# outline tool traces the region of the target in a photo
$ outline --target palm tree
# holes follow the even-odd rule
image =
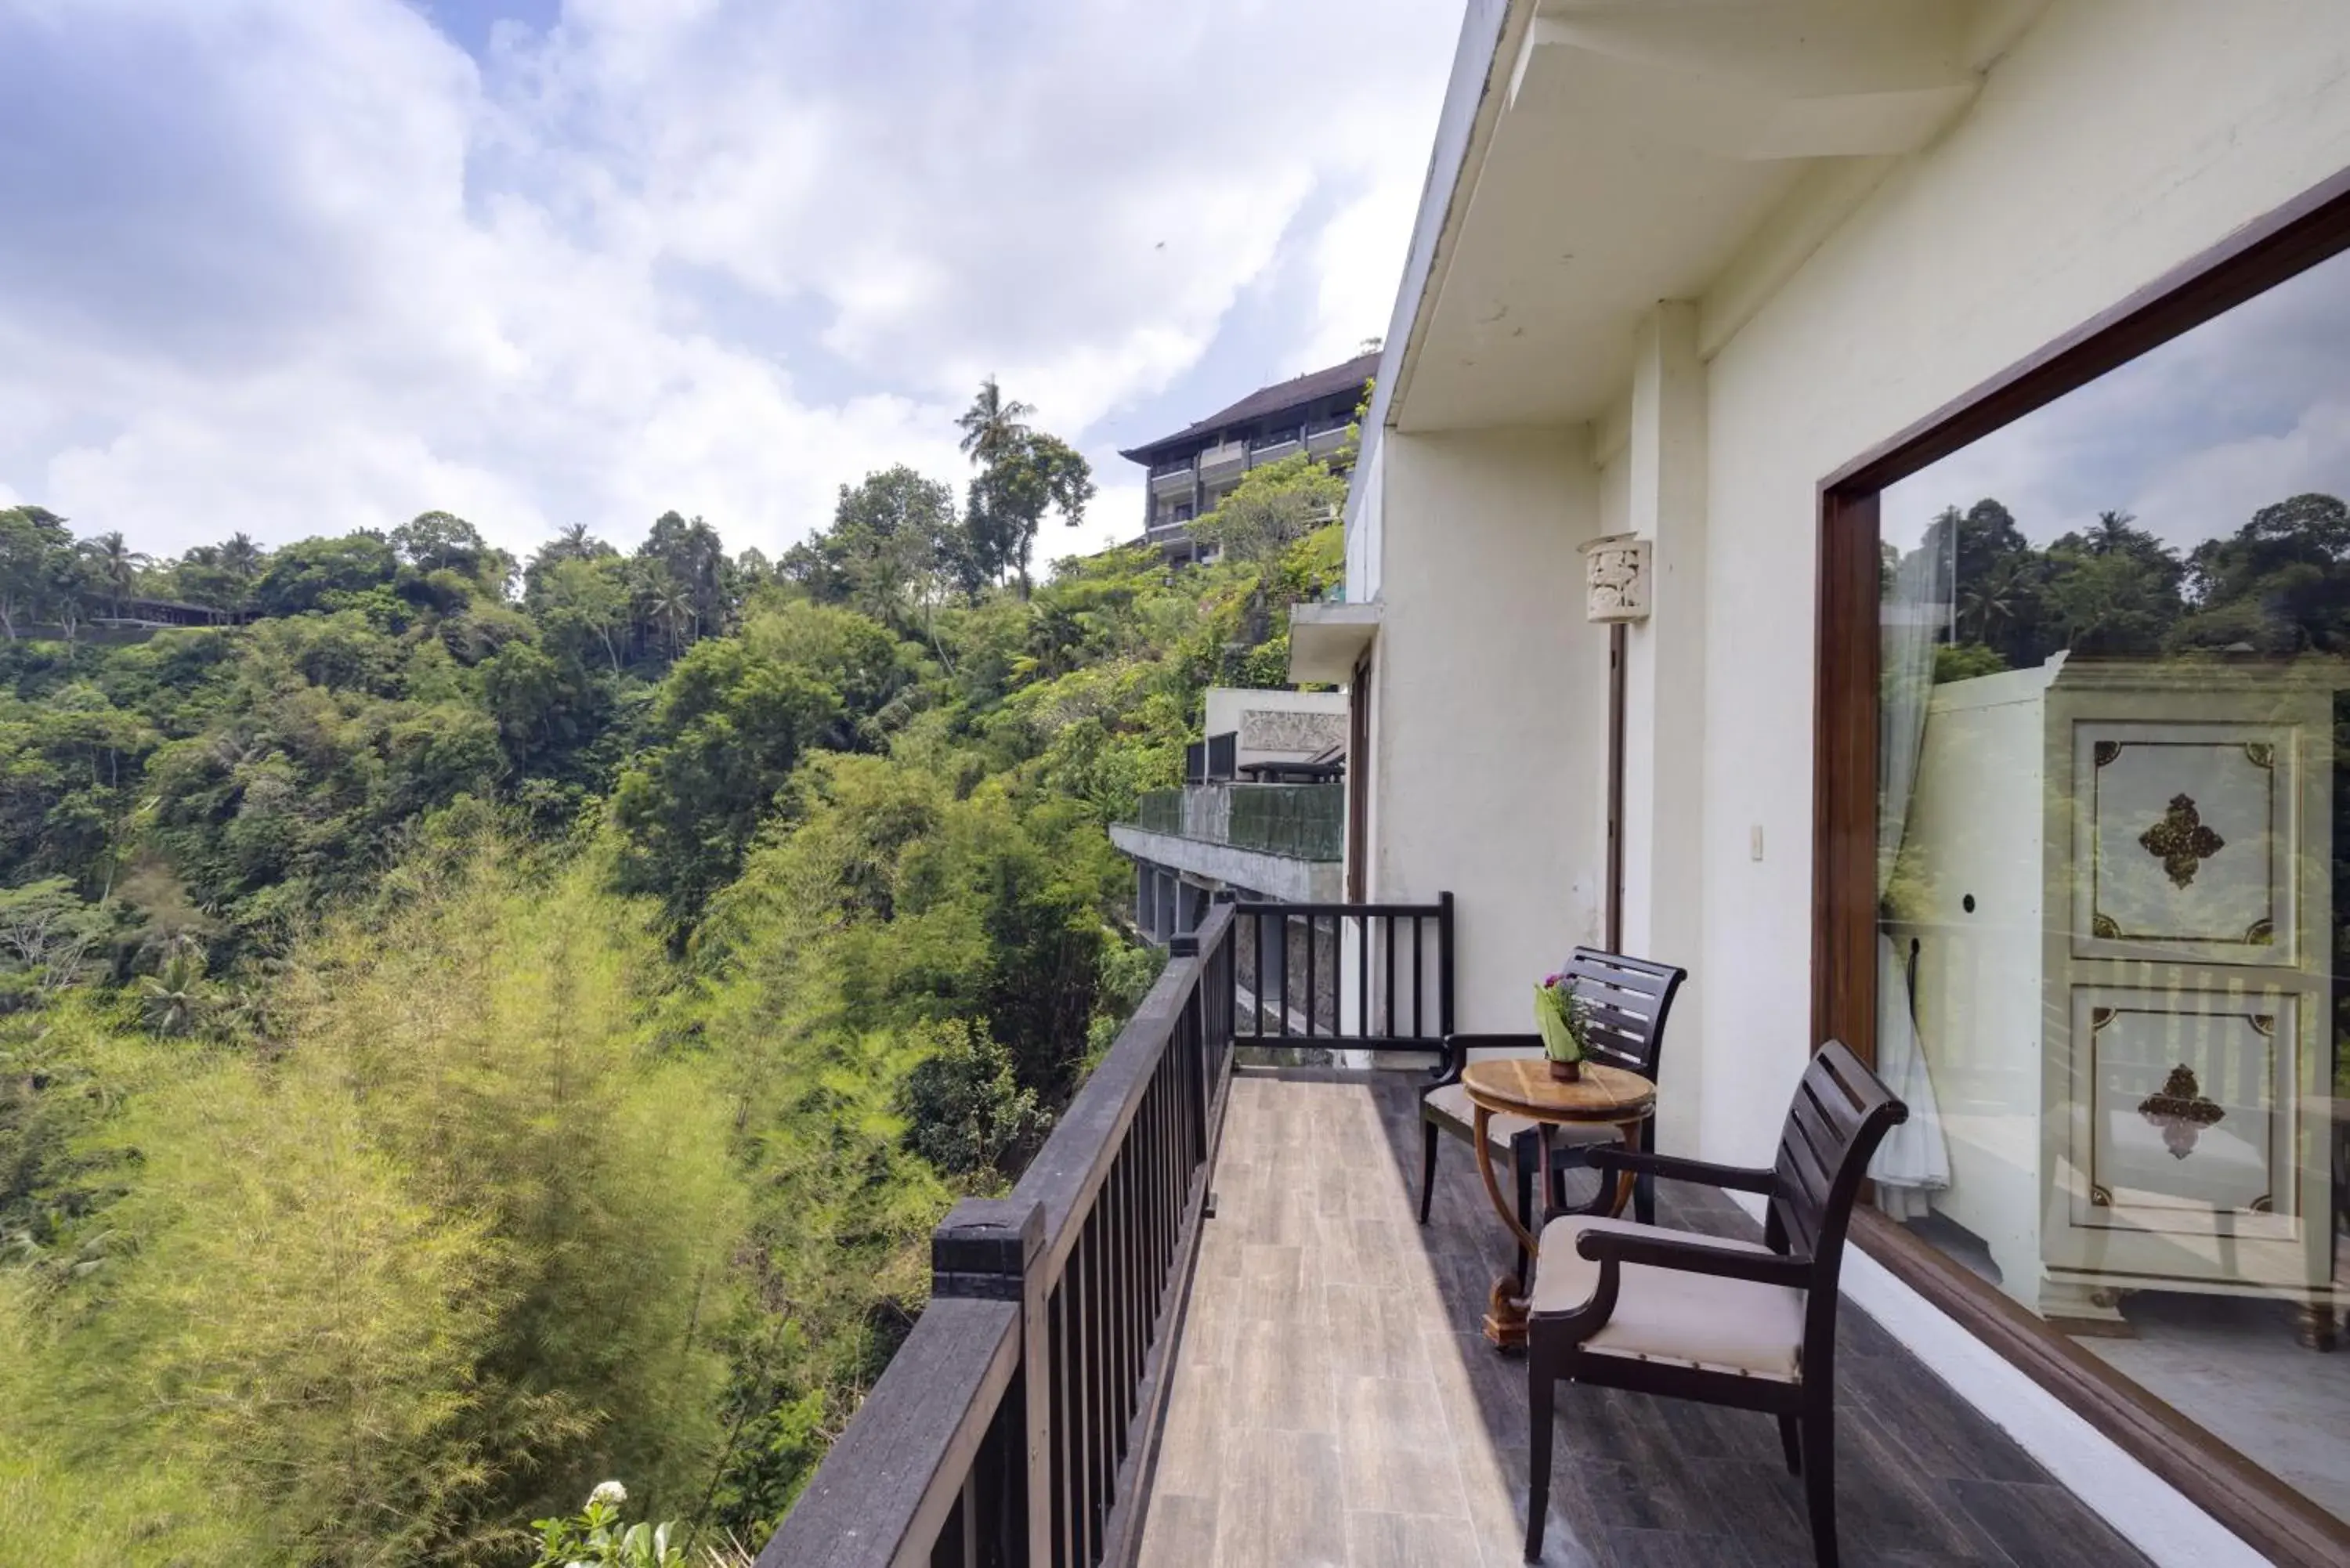
[[[574,559],[590,559],[599,554],[600,543],[590,535],[588,525],[583,523],[575,523],[560,528],[556,535],[542,552],[543,558],[549,561]]]
[[[1023,419],[1035,411],[1033,406],[1003,397],[996,379],[992,374],[983,380],[970,408],[956,420],[963,433],[959,448],[979,464],[993,464],[1016,448],[1029,431]]]
[[[114,613],[120,616],[122,600],[131,596],[136,585],[138,573],[151,562],[149,556],[130,550],[123,535],[118,531],[99,535],[83,546],[90,556],[102,584],[107,588]]]
[[[150,1028],[161,1035],[176,1036],[188,1033],[200,1019],[210,1002],[209,988],[204,985],[205,960],[196,943],[182,939],[174,946],[157,973],[144,981],[142,1008]]]
[[[2125,550],[2135,541],[2136,532],[2131,526],[2137,519],[2129,512],[2100,511],[2096,524],[2086,538],[2086,548],[2091,555],[2103,556]]]
[[[647,593],[648,608],[654,620],[667,626],[672,657],[679,651],[681,628],[695,618],[696,607],[693,595],[690,587],[673,578],[665,578],[655,583]]]
[[[1968,587],[1961,594],[1957,618],[1962,639],[1990,646],[2000,630],[2015,618],[2012,574],[2003,571]]]
[[[241,580],[249,581],[259,574],[263,560],[263,551],[246,534],[240,531],[219,547],[217,560],[219,566]]]

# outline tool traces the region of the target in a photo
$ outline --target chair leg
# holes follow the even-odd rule
[[[1513,1150],[1513,1165],[1515,1186],[1516,1211],[1520,1226],[1531,1231],[1534,1229],[1533,1205],[1535,1173],[1523,1150]],[[1531,1258],[1522,1244],[1517,1249],[1516,1269],[1518,1282],[1522,1292],[1526,1289],[1529,1280]]]
[[[1527,1532],[1523,1558],[1528,1563],[1539,1562],[1543,1549],[1553,1457],[1556,1366],[1539,1328],[1529,1345],[1530,1460]]]
[[[1835,1503],[1833,1416],[1828,1400],[1823,1398],[1801,1418],[1803,1471],[1816,1568],[1839,1568]]]
[[[1800,1449],[1800,1431],[1799,1417],[1791,1414],[1781,1414],[1776,1417],[1782,1441],[1783,1457],[1790,1475],[1800,1477],[1803,1473]]]
[[[1424,1154],[1420,1199],[1418,1218],[1420,1224],[1425,1225],[1429,1222],[1440,1132],[1434,1121],[1423,1119]]]
[[[1641,1224],[1656,1224],[1656,1179],[1653,1175],[1643,1174],[1636,1179],[1633,1206],[1636,1220]],[[1654,1124],[1653,1119],[1641,1124],[1638,1146],[1642,1152],[1654,1153]]]

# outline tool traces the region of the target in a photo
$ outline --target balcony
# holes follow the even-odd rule
[[[1159,498],[1187,495],[1192,491],[1193,472],[1191,462],[1187,460],[1175,465],[1154,465],[1149,477],[1150,493]]]
[[[1426,908],[1220,906],[1176,956],[1008,1199],[965,1199],[937,1232],[933,1302],[759,1562],[763,1564],[1149,1564],[1153,1568],[1517,1563],[1525,1521],[1526,1366],[1491,1349],[1475,1327],[1512,1247],[1459,1144],[1447,1147],[1428,1226],[1414,1223],[1419,1145],[1415,1070],[1258,1065],[1254,1046],[1306,1044],[1357,1062],[1426,1061],[1451,1016],[1450,903]],[[1848,1563],[2136,1565],[2144,1559],[1849,1302],[1840,1315],[1837,1397],[1840,1536]],[[1799,1494],[1765,1416],[1562,1386],[1545,1563],[1794,1565],[1813,1561]],[[1273,928],[1324,935],[1322,979],[1269,973],[1272,999],[1250,994]],[[1693,1229],[1751,1236],[1752,1224],[1725,1199],[1676,1202],[1667,1184],[1661,1218]],[[1417,988],[1435,1003],[1409,1031],[1398,995]],[[1438,937],[1400,977],[1379,955],[1423,951],[1419,934],[1432,924]]]
[[[1270,432],[1253,442],[1251,448],[1251,465],[1254,466],[1277,462],[1297,454],[1305,450],[1303,428],[1297,428],[1283,431]]]
[[[1246,441],[1232,441],[1201,451],[1198,459],[1198,471],[1202,483],[1208,485],[1227,484],[1236,480],[1249,464],[1250,449]]]
[[[1326,459],[1340,451],[1346,444],[1347,431],[1353,422],[1350,419],[1308,428],[1305,439],[1305,449],[1311,456]]]
[[[1214,783],[1146,793],[1139,801],[1136,826],[1147,832],[1257,853],[1317,862],[1336,862],[1343,856],[1347,792],[1343,784],[1262,784]]]

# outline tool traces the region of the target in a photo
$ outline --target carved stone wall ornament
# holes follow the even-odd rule
[[[2161,862],[2171,883],[2182,889],[2190,886],[2201,863],[2224,848],[2227,841],[2202,823],[2194,799],[2183,793],[2172,796],[2168,813],[2140,836],[2139,843]]]
[[[1584,545],[1587,621],[1602,623],[1646,619],[1650,610],[1649,580],[1651,541],[1631,535],[1617,535],[1592,540]]]
[[[1250,752],[1312,754],[1344,742],[1347,734],[1344,714],[1282,709],[1243,709],[1239,723],[1240,749]]]

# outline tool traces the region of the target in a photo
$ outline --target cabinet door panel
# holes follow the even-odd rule
[[[2073,1155],[2082,1179],[2071,1218],[2074,1225],[2090,1228],[2270,1237],[2290,1236],[2303,1199],[2293,1160],[2293,1119],[2303,997],[2293,990],[2224,986],[2158,988],[2076,986],[2072,1007],[2076,1082],[2087,1091],[2075,1111]]]
[[[2075,957],[2174,956],[2214,962],[2281,967],[2295,965],[2296,728],[2279,724],[2082,722],[2074,724],[2073,780],[2075,848],[2071,941]]]

